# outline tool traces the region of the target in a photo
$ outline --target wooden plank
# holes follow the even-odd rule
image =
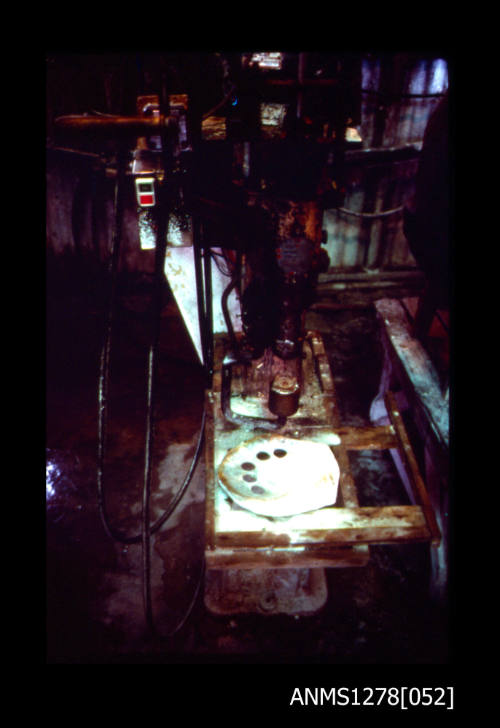
[[[449,445],[449,409],[448,402],[441,389],[439,378],[430,358],[421,343],[411,335],[409,324],[405,311],[399,302],[391,299],[381,299],[375,305],[385,336],[398,377],[402,384],[408,399],[425,414],[429,429],[433,432],[436,439],[446,450]]]
[[[340,429],[340,414],[335,394],[335,385],[321,335],[316,332],[309,332],[307,339],[311,347],[316,364],[315,370],[320,382],[322,393],[322,407],[333,430]],[[351,471],[349,460],[342,437],[339,444],[331,447],[339,465],[341,475],[339,483],[340,498],[344,506],[355,507],[359,505],[357,491]]]
[[[324,549],[306,549],[300,548],[276,549],[243,549],[221,548],[206,551],[205,558],[207,569],[247,569],[270,568],[274,569],[307,568],[347,568],[364,567],[369,561],[370,557],[368,545],[357,545],[355,546]]]
[[[399,412],[394,394],[388,390],[385,395],[385,400],[389,416],[395,431],[398,442],[398,450],[406,466],[406,470],[413,488],[416,501],[420,504],[426,520],[431,536],[431,541],[433,545],[439,545],[441,538],[441,533],[427,491],[425,484],[421,476],[416,458],[413,451],[403,420]]]
[[[335,507],[321,509],[322,523],[315,521],[317,514],[302,514],[283,521],[267,522],[266,526],[262,526],[262,518],[249,521],[245,513],[237,511],[232,515],[233,531],[219,531],[215,537],[215,548],[254,548],[317,545],[343,546],[359,544],[404,542],[402,541],[428,541],[431,537],[422,508],[418,506],[388,506],[384,507],[339,508]],[[255,530],[244,530],[237,525],[241,519],[241,524],[255,524]]]
[[[357,495],[357,491],[353,477],[351,472],[349,459],[345,447],[342,445],[332,445],[331,447],[339,466],[340,471],[339,488],[341,501],[343,506],[355,508],[359,506],[359,501]]]
[[[339,436],[345,448],[348,450],[393,449],[397,447],[397,439],[394,429],[391,424],[386,426],[362,427],[341,426],[335,429],[335,434]]]
[[[316,332],[309,332],[307,338],[308,343],[310,344],[313,355],[316,362],[316,372],[320,381],[320,385],[323,392],[332,396],[334,395],[334,384],[328,359],[326,353],[321,335]]]
[[[376,450],[395,449],[397,445],[397,440],[394,429],[391,425],[369,426],[339,426],[325,425],[317,426],[301,423],[297,427],[303,437],[312,441],[323,442],[331,446],[339,444],[346,450]],[[291,419],[292,424],[297,421]]]

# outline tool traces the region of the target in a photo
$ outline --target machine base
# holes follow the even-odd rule
[[[205,585],[205,606],[212,613],[218,615],[226,615],[244,613],[255,613],[269,616],[281,614],[304,616],[315,614],[325,605],[328,593],[324,569],[292,568],[288,569],[240,569],[209,570],[206,574]]]

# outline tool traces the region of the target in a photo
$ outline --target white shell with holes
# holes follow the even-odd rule
[[[264,435],[248,441],[228,451],[218,469],[219,484],[236,504],[257,514],[275,517],[285,517],[333,505],[337,499],[340,472],[338,464],[329,446],[318,442],[299,440],[278,435]]]

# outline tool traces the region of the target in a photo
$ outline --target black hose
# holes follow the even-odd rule
[[[143,561],[143,598],[146,621],[150,630],[154,633],[154,626],[151,597],[150,540],[151,536],[150,525],[150,500],[153,441],[153,430],[154,426],[153,417],[153,406],[154,400],[153,393],[155,376],[156,352],[155,346],[152,345],[149,352],[148,361],[147,421],[146,428],[145,463],[142,508],[142,529],[141,534]]]
[[[214,361],[213,340],[213,314],[212,291],[212,273],[211,268],[212,262],[212,258],[209,247],[204,247],[203,254],[204,271],[205,291],[206,305],[205,309],[206,313],[206,340],[207,360],[206,364],[207,380],[207,385],[210,390],[212,386]]]
[[[205,570],[205,559],[203,558],[201,566],[199,575],[197,580],[197,584],[192,597],[189,605],[184,614],[179,622],[169,633],[163,635],[161,636],[165,638],[169,638],[175,635],[182,628],[190,614],[196,602],[199,593],[200,587],[202,583]]]
[[[162,289],[168,222],[170,211],[170,198],[167,190],[161,185],[159,191],[159,198],[158,203],[154,210],[157,226],[155,253],[155,269],[152,308],[153,322],[152,337],[148,355],[147,378],[147,407],[144,476],[142,506],[142,525],[141,538],[142,544],[144,577],[143,582],[143,594],[146,619],[151,631],[154,631],[151,600],[150,569],[150,541],[151,535],[150,512],[150,500],[154,436],[154,406],[157,375],[157,364],[161,325]]]
[[[105,451],[107,436],[107,423],[111,338],[114,316],[118,268],[122,234],[122,226],[124,202],[124,195],[123,184],[125,168],[125,152],[121,149],[118,155],[114,202],[114,216],[111,249],[109,260],[110,289],[107,311],[103,343],[101,350],[98,395],[98,433],[97,478],[98,504],[102,522],[107,535],[113,539],[125,543],[133,543],[128,538],[115,531],[110,527],[106,512],[104,489],[104,473]]]
[[[334,208],[339,212],[354,216],[359,218],[368,219],[374,219],[391,216],[401,212],[404,210],[404,206],[401,206],[383,211],[371,213],[365,212],[358,212],[341,207]]]
[[[152,307],[153,313],[153,327],[147,367],[147,410],[144,475],[142,505],[142,526],[140,535],[128,536],[112,528],[106,510],[104,484],[105,446],[106,446],[111,339],[116,293],[124,209],[124,191],[123,187],[126,159],[125,150],[119,150],[115,191],[114,217],[110,265],[110,292],[104,338],[100,360],[98,408],[98,455],[97,482],[99,511],[105,531],[110,538],[124,544],[142,543],[143,563],[143,598],[146,621],[151,633],[155,634],[151,594],[151,537],[166,521],[174,511],[189,486],[201,452],[204,437],[205,415],[204,410],[195,453],[183,484],[163,515],[151,526],[150,521],[150,502],[154,437],[154,402],[161,323],[162,288],[166,248],[167,231],[171,204],[169,186],[164,184],[160,186],[158,203],[155,208],[157,227],[155,254],[155,271]],[[211,374],[213,353],[205,332],[203,336],[206,354],[205,365]],[[211,258],[206,250],[205,268],[207,293],[211,298],[211,283],[209,267]],[[191,604],[182,621],[169,636],[179,630],[190,612],[198,594],[204,567]],[[168,145],[163,138],[164,160],[164,169],[169,170]],[[211,323],[212,313],[210,300],[204,313],[204,320]]]
[[[117,277],[122,231],[123,197],[123,174],[125,162],[119,160],[118,173],[116,181],[114,206],[115,210],[111,252],[109,263],[111,282],[103,344],[101,349],[98,398],[98,449],[97,478],[98,504],[101,520],[106,533],[111,539],[127,545],[141,543],[143,534],[131,535],[126,535],[117,530],[111,525],[106,506],[104,485],[105,467],[105,453],[107,436],[108,402],[111,338],[113,324],[117,284]],[[190,483],[201,453],[204,437],[205,412],[203,412],[195,453],[189,469],[183,483],[178,492],[163,514],[150,528],[150,534],[156,533],[170,516],[183,496]],[[148,375],[153,362],[150,358],[148,365]],[[148,386],[148,398],[151,393]]]

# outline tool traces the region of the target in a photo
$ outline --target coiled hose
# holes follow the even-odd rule
[[[104,483],[108,412],[108,402],[111,341],[116,297],[118,268],[122,234],[124,203],[124,187],[123,183],[127,153],[122,148],[118,155],[117,175],[115,187],[113,231],[109,262],[110,290],[100,362],[98,394],[98,434],[97,479],[98,504],[101,520],[106,533],[111,539],[124,544],[142,543],[143,561],[143,598],[146,621],[151,632],[155,633],[151,596],[150,537],[156,533],[173,513],[184,495],[191,481],[201,453],[204,439],[205,410],[203,414],[195,452],[182,485],[167,509],[154,524],[150,526],[150,497],[154,432],[154,414],[153,410],[160,329],[161,300],[162,280],[166,248],[166,235],[169,213],[168,201],[163,194],[158,206],[158,228],[155,258],[155,274],[153,298],[153,332],[148,358],[147,410],[144,478],[142,504],[142,532],[132,536],[120,532],[111,525],[106,506]],[[174,635],[183,625],[195,602],[204,572],[203,564],[195,594],[187,612],[179,625],[166,636]]]

